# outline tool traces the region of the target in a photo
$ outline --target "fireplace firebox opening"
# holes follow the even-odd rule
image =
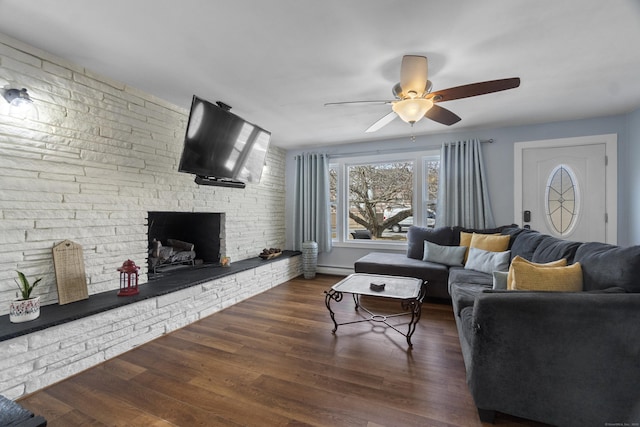
[[[204,264],[216,264],[220,261],[222,232],[221,222],[225,214],[217,213],[202,213],[157,211],[148,213],[148,242],[149,246],[148,267],[149,274],[153,274],[169,268],[175,268],[179,266],[192,266]]]

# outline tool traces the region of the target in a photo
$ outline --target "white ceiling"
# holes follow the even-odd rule
[[[95,71],[188,109],[193,93],[211,101],[221,100],[232,106],[235,113],[273,132],[273,144],[286,149],[469,129],[538,123],[625,113],[640,108],[640,2],[636,0],[537,0],[434,1],[420,0],[122,0],[96,1],[74,0],[0,0],[0,32]],[[386,105],[323,107],[325,102],[392,99],[391,88],[398,80],[402,55],[417,54],[429,57],[429,77],[435,90],[498,78],[521,77],[520,88],[441,104],[463,118],[451,128],[426,119],[412,128],[398,119],[373,135],[363,131],[391,109]]]

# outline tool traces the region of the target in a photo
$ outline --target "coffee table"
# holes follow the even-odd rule
[[[420,319],[422,302],[425,295],[427,282],[416,278],[360,273],[356,273],[348,276],[325,291],[325,303],[334,324],[332,333],[336,333],[338,326],[343,325],[364,322],[380,322],[405,336],[409,347],[412,348],[411,338]],[[336,314],[331,307],[331,301],[340,302],[343,298],[343,293],[351,293],[357,310],[362,309],[368,316],[357,320],[340,323],[336,322]],[[360,298],[364,295],[400,300],[403,312],[387,315],[375,314],[361,304]],[[390,317],[411,316],[406,333],[387,321]],[[384,283],[384,290],[375,290],[371,288],[381,288]]]

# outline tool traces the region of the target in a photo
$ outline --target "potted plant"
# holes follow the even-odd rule
[[[31,294],[34,289],[43,278],[37,278],[31,285],[23,273],[17,270],[18,280],[16,280],[20,293],[16,293],[17,299],[10,303],[10,321],[13,323],[19,323],[36,319],[40,314],[40,297],[38,296],[32,298]]]

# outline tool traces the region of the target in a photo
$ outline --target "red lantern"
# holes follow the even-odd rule
[[[117,295],[120,296],[131,296],[139,294],[138,287],[138,273],[139,267],[135,265],[134,261],[128,260],[123,263],[123,266],[117,269],[120,273],[120,289]]]

